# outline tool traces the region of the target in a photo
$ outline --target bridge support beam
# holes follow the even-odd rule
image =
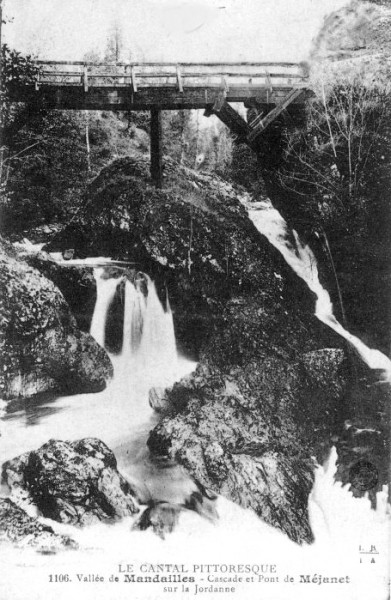
[[[244,142],[249,143],[247,139],[251,131],[250,127],[247,123],[227,101],[224,101],[219,104],[215,104],[214,106],[208,106],[203,114],[208,117],[212,114],[216,115],[238,138],[240,140]]]
[[[163,168],[162,151],[162,126],[161,111],[157,108],[152,108],[151,111],[150,134],[150,144],[151,166],[151,177],[157,187],[162,188],[162,172]]]
[[[281,114],[285,110],[304,93],[305,90],[299,88],[291,90],[286,96],[282,102],[281,102],[267,114],[263,119],[261,114],[250,123],[250,131],[247,139],[250,145],[255,143],[259,138],[266,128],[270,126]]]
[[[245,143],[251,148],[257,152],[259,149],[259,145],[264,136],[262,135],[280,116],[291,104],[298,101],[307,91],[303,88],[293,88],[285,97],[285,98],[264,116],[261,114],[248,123],[241,117],[238,113],[226,100],[225,94],[221,93],[217,98],[214,104],[207,105],[203,116],[209,117],[214,114],[228,127],[238,140]]]

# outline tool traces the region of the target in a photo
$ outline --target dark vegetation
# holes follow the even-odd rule
[[[349,325],[353,332],[366,335],[367,342],[380,348],[388,354],[390,347],[390,319],[389,300],[391,291],[390,258],[391,225],[389,199],[391,180],[391,100],[381,84],[371,89],[363,87],[362,82],[355,80],[350,85],[340,84],[332,88],[327,105],[312,104],[309,115],[309,134],[306,139],[300,134],[288,142],[283,164],[278,171],[280,204],[292,223],[302,232],[316,232],[322,244],[327,265],[333,259],[338,276]],[[331,268],[329,268],[328,287],[335,290]]]
[[[87,184],[97,175],[102,167],[117,157],[142,153],[148,150],[148,137],[144,115],[127,117],[127,115],[101,112],[71,112],[40,109],[29,114],[28,123],[9,138],[7,147],[3,148],[2,175],[1,225],[3,233],[10,235],[42,224],[53,223],[66,224],[80,207]]]

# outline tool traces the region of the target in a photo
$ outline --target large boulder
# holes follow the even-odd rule
[[[33,547],[42,552],[53,552],[63,549],[74,549],[78,546],[72,539],[67,536],[56,534],[50,526],[44,525],[37,520],[31,517],[21,508],[9,498],[0,498],[0,541],[8,541],[15,545],[23,547],[29,546]]]
[[[88,438],[73,442],[51,440],[36,451],[28,452],[3,464],[3,480],[14,494],[26,493],[31,501],[38,509],[43,516],[61,522],[76,525],[84,525],[103,520],[111,521],[137,513],[139,509],[135,491],[118,471],[116,459],[112,451],[100,440],[93,438]]]
[[[307,510],[308,496],[313,484],[313,452],[323,459],[329,445],[332,425],[338,415],[338,403],[342,395],[344,379],[337,373],[343,359],[343,352],[332,349],[327,351],[314,352],[296,364],[277,358],[253,360],[244,366],[232,366],[227,370],[203,363],[193,376],[179,382],[166,395],[166,401],[171,404],[171,410],[150,435],[149,446],[152,453],[176,459],[190,471],[195,479],[208,489],[213,489],[245,507],[251,508],[268,523],[284,531],[294,540],[299,542],[312,540]],[[324,360],[326,369],[320,378],[315,362]]]
[[[30,397],[40,392],[57,391],[72,393],[101,391],[105,386],[107,381],[112,375],[111,361],[106,353],[89,334],[81,332],[63,296],[53,283],[18,257],[11,246],[0,240],[0,284],[2,292],[0,303],[1,327],[0,350],[3,362],[0,374],[0,392],[3,399],[7,400],[19,397]]]

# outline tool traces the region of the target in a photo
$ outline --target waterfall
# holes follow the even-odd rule
[[[302,243],[296,231],[292,230],[293,240],[290,242],[287,224],[279,212],[268,203],[260,202],[246,205],[250,218],[259,232],[266,236],[275,248],[279,250],[286,261],[300,278],[306,282],[310,290],[314,292],[317,298],[315,312],[316,317],[332,329],[351,344],[365,363],[372,369],[380,369],[384,375],[384,380],[391,382],[391,361],[380,351],[368,347],[358,338],[347,331],[336,319],[333,312],[333,306],[329,294],[320,283],[317,262],[314,254],[309,246]]]
[[[173,318],[172,313],[168,305],[167,311],[165,311],[158,297],[154,282],[147,278],[148,288],[148,293],[141,340],[138,357],[141,367],[145,369],[153,378],[155,385],[164,385],[164,383],[172,380],[177,367],[177,354]]]
[[[113,300],[118,285],[121,279],[115,278],[104,278],[105,273],[104,268],[94,268],[94,276],[96,281],[97,297],[90,329],[90,333],[101,346],[104,347],[105,337],[105,329],[108,311],[111,303]]]
[[[165,387],[171,385],[177,376],[178,360],[172,311],[167,297],[165,310],[159,299],[154,282],[146,274],[140,274],[134,282],[125,280],[123,339],[122,351],[119,357],[112,357],[116,373],[125,385],[129,385],[129,378],[134,379],[134,372],[137,371],[139,380],[143,378],[151,386],[161,386]],[[91,333],[104,348],[104,335],[109,307],[114,297],[118,285],[121,279],[105,277],[104,268],[95,268],[94,273],[97,284],[97,300],[92,320]]]
[[[143,329],[143,325],[146,308],[146,300],[140,288],[139,282],[132,284],[128,279],[125,283],[124,321],[123,330],[123,338],[122,355],[126,361],[123,362],[128,362],[139,347],[141,340]]]

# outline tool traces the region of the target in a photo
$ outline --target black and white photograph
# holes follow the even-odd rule
[[[0,599],[15,600],[390,600],[391,260],[391,0],[0,0]]]

